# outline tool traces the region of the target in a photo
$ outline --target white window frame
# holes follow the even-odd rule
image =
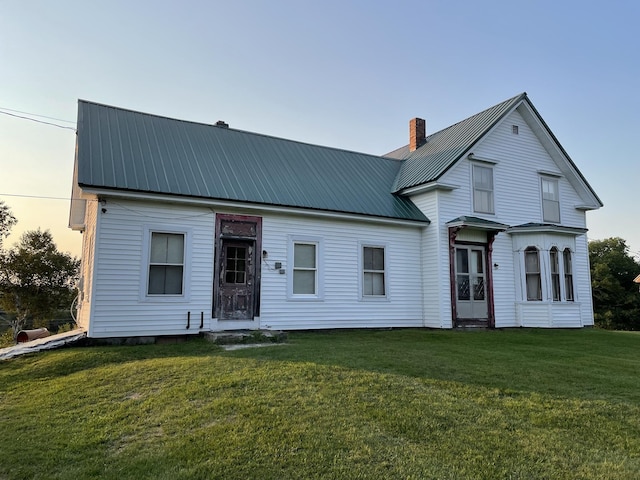
[[[192,229],[188,228],[178,228],[172,225],[145,225],[143,233],[142,263],[141,267],[140,284],[140,301],[145,302],[176,303],[183,303],[190,301],[190,282],[187,280],[191,278],[191,257]],[[153,233],[161,233],[183,235],[183,263],[182,294],[149,294],[148,292],[150,267],[151,263],[151,242]]]
[[[365,301],[388,301],[389,297],[389,291],[388,272],[389,268],[388,255],[388,245],[383,243],[359,242],[358,248],[359,256],[358,262],[359,268],[359,299]],[[384,258],[384,269],[381,271],[365,270],[364,265],[364,248],[373,248],[382,249]],[[370,272],[383,274],[384,289],[384,295],[367,295],[364,291],[364,280],[365,274]]]
[[[324,298],[324,254],[323,241],[321,237],[301,236],[289,235],[288,240],[287,269],[287,299],[294,301],[322,301]],[[316,263],[315,274],[315,287],[316,292],[313,294],[293,294],[293,280],[295,267],[294,262],[294,252],[296,244],[307,244],[315,246]]]
[[[542,213],[543,222],[546,222],[560,225],[562,216],[561,215],[560,192],[560,186],[559,179],[546,176],[540,176],[540,189]],[[554,185],[556,199],[545,198],[545,182],[551,185]],[[557,205],[557,218],[548,216],[548,208],[546,210],[545,205]]]
[[[541,257],[541,249],[536,246],[532,245],[524,249],[523,253],[524,291],[524,300],[528,302],[539,302],[544,301],[544,284],[543,280],[544,276],[542,267],[543,263]],[[529,276],[537,276],[538,282],[538,290],[540,294],[540,298],[529,298],[528,279]],[[533,252],[534,248],[537,255],[538,272],[529,272],[527,269],[527,252]]]
[[[477,213],[481,213],[495,215],[495,178],[493,165],[472,163],[471,168],[472,197],[473,211]],[[488,170],[491,174],[491,188],[489,189],[480,187],[476,185],[476,169],[481,169],[479,168]],[[476,192],[485,193],[490,193],[490,205],[487,210],[481,209],[476,200]]]

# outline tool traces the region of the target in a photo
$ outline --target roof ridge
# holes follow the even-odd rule
[[[229,127],[224,129],[225,131],[241,133],[266,138],[319,148],[335,151],[356,154],[392,162],[398,162],[398,160],[381,155],[363,152],[342,148],[301,141],[283,137]],[[78,102],[95,105],[101,107],[142,115],[159,118],[167,120],[210,127],[221,128],[214,124],[177,118],[163,115],[145,112],[138,110],[130,109],[88,100],[78,99]]]
[[[429,139],[463,123],[483,114],[499,106],[516,100],[517,99],[523,99],[528,98],[526,91],[514,96],[513,96],[506,100],[500,102],[494,105],[474,114],[467,117],[455,123],[445,127],[433,133],[429,134],[426,138],[427,144]],[[407,147],[409,144],[407,143],[384,154],[384,156],[390,155]]]

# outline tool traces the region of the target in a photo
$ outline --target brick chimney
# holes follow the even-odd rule
[[[410,153],[414,151],[426,142],[426,120],[419,118],[414,118],[410,120],[410,140],[409,147]]]

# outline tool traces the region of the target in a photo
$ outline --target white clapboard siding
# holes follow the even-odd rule
[[[413,196],[412,200],[431,221],[430,226],[424,230],[422,240],[423,297],[424,326],[432,328],[452,328],[449,274],[448,236],[447,229],[443,224],[441,213],[438,207],[439,199],[443,192],[433,191]]]
[[[421,242],[424,227],[337,220],[269,213],[263,216],[262,248],[266,253],[261,265],[261,313],[258,321],[251,324],[251,328],[298,329],[392,327],[423,326],[422,295]],[[99,209],[89,221],[87,231],[97,228],[99,240],[94,243],[95,268],[92,294],[83,305],[83,313],[91,311],[89,334],[94,337],[115,337],[193,334],[199,332],[200,314],[204,315],[204,329],[245,328],[247,323],[217,322],[212,316],[215,213],[209,208],[171,205],[141,201],[118,200],[107,200],[104,213]],[[145,295],[147,259],[145,253],[145,233],[147,229],[187,232],[185,296],[177,298],[150,298]],[[288,257],[291,235],[313,237],[321,242],[323,273],[321,280],[324,293],[321,301],[296,301],[287,297]],[[360,288],[361,269],[359,252],[363,244],[385,246],[387,299],[362,299]],[[191,312],[191,328],[186,330],[187,312]],[[284,273],[274,267],[280,261]]]
[[[78,306],[76,322],[78,326],[88,331],[90,327],[90,322],[93,288],[95,244],[97,221],[98,203],[96,197],[86,201],[85,215],[83,222],[86,227],[83,233],[82,244],[82,252],[80,272],[80,279],[78,293]]]
[[[495,129],[472,149],[476,157],[493,161],[495,214],[474,213],[473,209],[472,162],[464,157],[439,179],[442,183],[456,186],[455,190],[431,192],[413,196],[412,200],[433,221],[424,234],[428,239],[423,246],[423,260],[425,272],[425,321],[433,317],[434,305],[440,305],[439,319],[442,326],[448,326],[451,314],[449,276],[448,231],[446,223],[462,215],[475,216],[513,226],[531,222],[543,223],[539,171],[560,172],[560,168],[545,149],[519,113],[515,110],[500,123]],[[520,283],[522,275],[517,259],[513,236],[503,231],[496,236],[493,247],[492,269],[494,284],[495,327],[530,326],[577,326],[593,323],[586,235],[577,238],[569,237],[574,260],[574,281],[577,300],[566,305],[547,304],[543,306],[522,302],[523,295]],[[586,226],[585,212],[574,207],[584,203],[567,179],[561,176],[559,180],[562,225],[582,228]],[[475,241],[473,231],[461,234],[460,240]],[[429,282],[428,271],[438,271],[434,282]],[[512,134],[512,125],[518,125],[519,135]],[[439,300],[432,299],[434,290],[438,292]],[[590,299],[584,303],[579,299]]]
[[[422,326],[422,277],[420,265],[420,254],[421,228],[351,221],[321,219],[298,216],[268,214],[263,217],[263,250],[267,251],[267,258],[263,261],[260,323],[263,328],[292,330],[297,329],[392,327]],[[287,298],[287,277],[291,271],[287,264],[288,250],[291,246],[291,235],[319,240],[324,275],[318,280],[324,294],[322,300],[300,301]],[[361,275],[359,255],[362,244],[384,246],[386,255],[387,281],[387,299],[362,299],[359,288]],[[282,274],[273,266],[279,261],[286,273]]]
[[[95,243],[96,270],[94,280],[90,336],[105,337],[188,334],[199,333],[200,313],[203,311],[207,329],[211,318],[214,215],[210,209],[197,207],[166,208],[163,204],[118,200],[108,200],[104,212],[98,211],[99,239]],[[185,263],[185,297],[170,299],[149,298],[145,296],[147,260],[144,256],[144,233],[146,228],[188,231],[188,256]],[[186,329],[188,312],[191,312],[191,329]]]

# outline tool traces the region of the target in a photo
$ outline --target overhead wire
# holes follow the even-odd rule
[[[55,123],[38,120],[37,119],[19,115],[5,111],[0,110],[0,114],[2,114],[14,117],[31,121],[38,123],[57,127],[59,128],[72,130],[75,132],[77,128],[68,126],[60,125]],[[64,119],[60,121],[65,121]]]
[[[68,120],[37,114],[9,108],[0,106],[0,110],[3,110],[11,112],[18,113],[26,115],[33,116],[41,118],[46,118],[46,119],[59,121],[67,123],[75,124],[77,122],[69,120]]]

